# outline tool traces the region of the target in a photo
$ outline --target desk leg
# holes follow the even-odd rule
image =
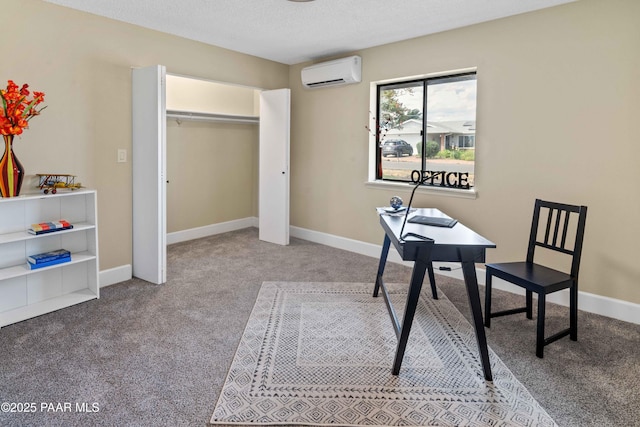
[[[430,263],[431,247],[427,249],[419,249],[414,265],[406,302],[402,323],[398,337],[398,342],[392,372],[393,375],[398,375],[400,370],[414,317],[426,271]]]
[[[390,239],[386,234],[385,236],[381,254],[379,262],[378,270],[374,288],[373,297],[377,297],[378,295],[384,271],[389,250],[390,246]]]
[[[429,262],[427,269],[428,275],[429,277],[432,294],[433,299],[437,300],[438,298],[437,290],[436,285],[434,271],[432,262]]]
[[[464,279],[467,291],[473,319],[480,356],[485,378],[488,381],[492,381],[492,376],[489,358],[481,306],[473,253],[460,248],[459,251]]]

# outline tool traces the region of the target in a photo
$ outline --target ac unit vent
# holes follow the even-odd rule
[[[346,83],[344,79],[335,79],[331,80],[318,82],[309,83],[308,86],[311,87],[327,86],[334,85],[342,84]]]

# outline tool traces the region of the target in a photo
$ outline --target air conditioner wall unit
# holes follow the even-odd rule
[[[361,58],[357,55],[312,65],[302,69],[301,76],[302,84],[307,88],[314,88],[352,84],[361,82]]]

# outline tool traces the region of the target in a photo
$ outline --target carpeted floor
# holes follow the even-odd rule
[[[168,283],[158,286],[135,279],[102,289],[100,299],[72,307],[0,329],[0,402],[14,403],[14,409],[36,408],[33,412],[0,412],[0,426],[203,426],[208,423],[260,287],[266,281],[373,282],[377,265],[375,259],[296,239],[287,248],[259,241],[256,229],[246,229],[170,246],[168,253]],[[636,426],[640,417],[640,365],[637,350],[640,340],[640,326],[581,312],[579,319],[579,341],[561,340],[547,347],[544,359],[535,358],[535,322],[518,315],[493,319],[487,334],[488,344],[559,426]],[[466,293],[461,282],[438,275],[438,285],[464,316],[469,317]],[[390,263],[384,273],[388,282],[408,283],[411,269]],[[556,306],[548,309],[548,331],[552,331],[567,322],[566,308]],[[496,308],[517,301],[515,295],[495,291]]]

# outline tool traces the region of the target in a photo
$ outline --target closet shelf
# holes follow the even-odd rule
[[[172,110],[166,110],[166,117],[180,121],[181,120],[193,120],[217,122],[232,123],[259,124],[259,116],[253,116],[231,115],[226,114],[210,113],[195,112]]]

